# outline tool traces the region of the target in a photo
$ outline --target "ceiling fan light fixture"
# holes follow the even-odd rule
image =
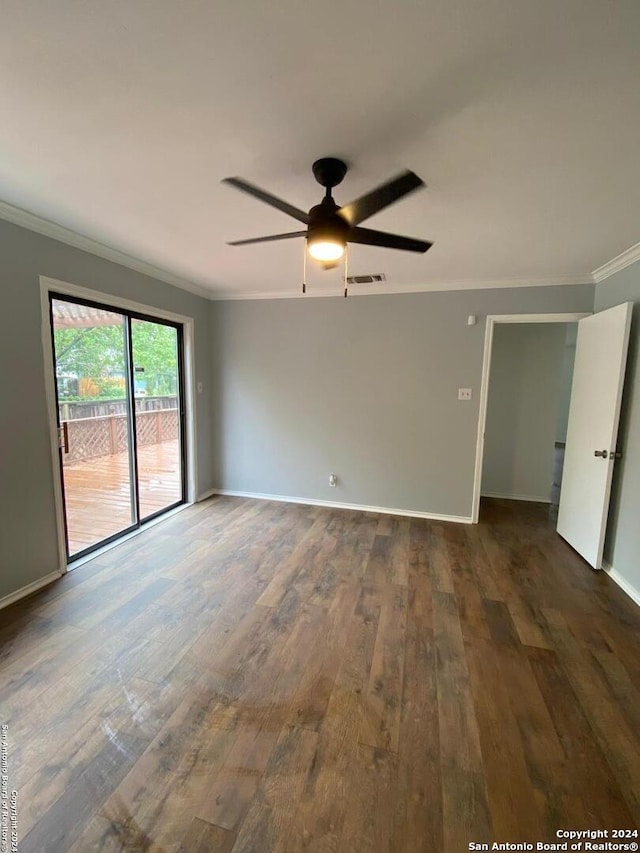
[[[325,194],[321,202],[306,212],[238,177],[224,178],[225,183],[283,212],[307,226],[306,231],[299,231],[234,241],[229,244],[234,246],[276,241],[306,236],[305,261],[307,254],[327,269],[336,266],[342,257],[346,259],[347,245],[353,243],[420,253],[426,252],[432,244],[426,241],[361,227],[360,223],[425,185],[419,175],[407,170],[346,205],[339,208],[332,195],[332,188],[341,183],[347,171],[347,163],[334,157],[318,159],[313,165],[313,174],[319,184],[325,188]]]
[[[338,260],[343,256],[345,249],[345,244],[334,239],[321,238],[323,239],[317,239],[308,243],[308,247],[309,255],[316,260],[323,261],[334,261]]]

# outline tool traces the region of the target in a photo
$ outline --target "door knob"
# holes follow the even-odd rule
[[[603,450],[601,451],[597,450],[593,452],[596,457],[602,457],[603,459],[607,459],[608,457],[608,452],[607,450]]]

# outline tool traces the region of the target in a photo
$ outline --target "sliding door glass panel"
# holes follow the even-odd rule
[[[129,396],[128,345],[128,322],[125,316],[117,312],[54,297],[51,303],[55,365],[68,553],[71,558],[136,525],[136,518]]]
[[[141,521],[183,501],[183,468],[180,369],[179,359],[180,343],[178,329],[171,325],[133,318],[131,324],[131,335],[133,359],[133,375],[139,504]]]

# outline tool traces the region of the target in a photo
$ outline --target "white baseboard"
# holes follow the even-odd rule
[[[32,594],[61,577],[63,573],[59,571],[55,571],[7,595],[0,599],[0,610]]]
[[[496,493],[482,492],[481,497],[495,498],[507,500],[526,501],[550,504],[551,502],[549,496],[544,497],[538,496],[526,495],[504,494]]]
[[[322,507],[334,509],[343,509],[375,513],[428,519],[447,522],[471,524],[473,518],[465,516],[456,516],[403,509],[363,505],[296,497],[247,492],[243,491],[220,489],[215,489],[211,493],[226,496],[240,497]]]
[[[640,607],[640,591],[631,584],[610,564],[603,560],[602,564],[602,568],[621,589]]]
[[[198,495],[196,499],[196,504],[203,501],[213,496],[222,493],[216,489],[211,489],[207,491]]]

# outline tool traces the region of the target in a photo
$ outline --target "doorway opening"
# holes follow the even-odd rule
[[[556,520],[559,503],[577,329],[577,323],[499,324],[494,331],[488,392],[481,496],[545,503],[549,505],[551,518]]]
[[[473,523],[478,523],[481,495],[558,504],[559,496],[575,345],[575,331],[578,321],[590,315],[584,313],[497,315],[487,316],[480,405],[472,514]]]
[[[74,561],[136,529],[144,523],[186,502],[186,442],[185,431],[183,329],[180,323],[148,316],[128,309],[51,291],[49,302],[61,482],[67,564]]]
[[[472,516],[474,524],[478,521],[482,483],[484,452],[494,331],[497,323],[559,323],[578,322],[570,400],[560,502],[557,517],[556,531],[594,570],[602,567],[614,463],[623,456],[623,450],[617,446],[619,423],[631,324],[633,303],[625,302],[594,314],[562,315],[508,315],[487,317],[479,418]]]
[[[569,322],[566,326],[565,338],[561,366],[559,407],[556,423],[556,435],[554,446],[552,487],[550,495],[551,513],[553,519],[557,520],[564,464],[568,423],[571,398],[571,391],[575,360],[578,324]]]

